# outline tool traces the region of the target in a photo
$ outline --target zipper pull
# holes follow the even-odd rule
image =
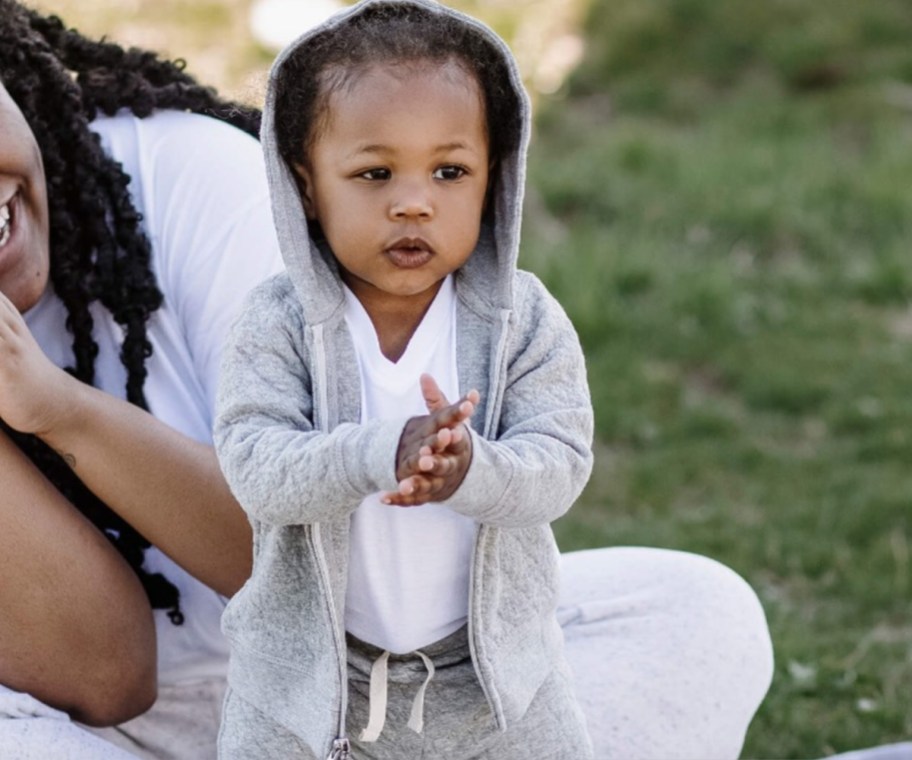
[[[351,753],[350,740],[346,737],[339,737],[333,741],[333,744],[327,760],[353,760]]]

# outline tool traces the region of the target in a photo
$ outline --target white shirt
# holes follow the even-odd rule
[[[236,129],[207,117],[166,110],[143,120],[126,113],[97,119],[91,127],[100,135],[105,148],[131,178],[129,189],[152,247],[152,266],[165,302],[146,325],[153,352],[146,364],[145,394],[151,414],[195,440],[210,443],[220,350],[228,329],[250,288],[283,268],[272,222],[261,150],[256,140]],[[161,573],[179,588],[185,623],[175,627],[164,610],[155,610],[158,638],[159,679],[161,683],[226,675],[228,648],[218,626],[225,599],[187,574],[154,547],[145,552],[145,570]],[[65,329],[66,310],[49,285],[42,299],[25,314],[26,323],[44,351],[57,366],[73,366],[72,337]],[[105,308],[96,303],[91,307],[98,350],[95,386],[124,399],[126,372],[119,358],[122,331]]]
[[[346,629],[358,638],[394,653],[408,653],[438,640],[458,630],[467,620],[470,568],[476,530],[476,522],[437,503],[405,508],[381,504],[379,493],[366,497],[352,515],[349,570],[345,613]],[[420,373],[430,373],[451,402],[459,397],[456,357],[456,298],[452,277],[447,277],[398,362],[390,362],[382,353],[372,322],[357,298],[346,288],[346,320],[355,345],[362,388],[362,421],[428,414],[419,386]],[[396,453],[390,452],[391,467]]]

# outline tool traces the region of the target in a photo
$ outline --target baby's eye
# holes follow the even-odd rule
[[[391,174],[389,170],[385,168],[373,168],[359,174],[358,177],[369,180],[380,181],[389,179]]]
[[[447,166],[443,166],[435,170],[432,176],[436,179],[451,181],[460,179],[467,173],[466,169],[460,166],[454,165],[449,165]]]

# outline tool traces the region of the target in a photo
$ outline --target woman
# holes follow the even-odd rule
[[[250,566],[250,528],[222,479],[209,441],[215,379],[222,339],[248,289],[280,268],[256,131],[259,114],[218,99],[175,66],[149,53],[88,40],[10,0],[0,2],[0,484],[0,757],[203,759],[214,755],[219,708],[226,681],[227,651],[217,626],[225,600],[245,582]],[[735,757],[771,676],[767,626],[755,594],[732,571],[698,556],[644,549],[613,549],[574,553],[564,557],[561,617],[571,664],[599,757]]]
[[[149,54],[91,42],[9,0],[0,0],[0,367],[0,477],[4,485],[0,501],[0,682],[93,726],[118,724],[146,710],[153,702],[198,705],[209,694],[207,747],[215,727],[227,656],[217,627],[224,599],[241,585],[249,572],[249,528],[222,479],[209,443],[210,411],[221,337],[249,286],[279,269],[256,133],[258,114],[219,100],[176,67]],[[179,730],[170,739],[183,741],[185,757],[204,757],[195,748],[195,732]]]

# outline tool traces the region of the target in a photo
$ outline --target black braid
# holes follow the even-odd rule
[[[99,112],[111,115],[124,108],[143,118],[159,108],[196,112],[225,121],[256,137],[261,119],[258,110],[219,99],[213,90],[200,85],[184,71],[183,61],[164,61],[149,51],[122,48],[110,42],[90,40],[69,29],[56,17],[45,17],[11,0],[0,0],[0,79],[26,118],[41,150],[47,182],[50,235],[50,282],[67,310],[67,327],[72,334],[75,366],[65,369],[81,381],[92,385],[98,348],[93,338],[90,304],[100,302],[124,330],[121,360],[127,372],[126,400],[146,410],[143,387],[146,376],[145,362],[153,350],[146,333],[146,322],[163,301],[150,265],[150,245],[127,190],[129,180],[118,164],[105,154],[89,125]],[[19,434],[0,421],[0,426],[36,464],[62,494],[107,535],[140,578],[154,608],[167,609],[175,625],[183,621],[177,588],[161,575],[148,573],[142,568],[144,551],[150,543],[87,489],[60,457],[34,436]]]

